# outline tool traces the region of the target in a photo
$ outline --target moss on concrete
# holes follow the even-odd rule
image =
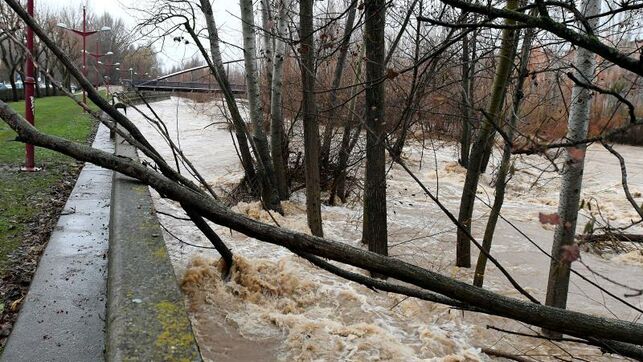
[[[189,321],[185,316],[185,312],[182,305],[178,305],[179,302],[162,301],[156,304],[156,308],[157,318],[163,328],[156,340],[155,345],[159,351],[163,351],[163,358],[167,361],[189,361],[190,359],[185,357],[182,352],[180,356],[175,356],[175,352],[189,350],[194,341],[190,328]]]

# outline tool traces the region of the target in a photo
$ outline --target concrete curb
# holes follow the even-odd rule
[[[133,179],[118,173],[114,173],[113,182],[111,211],[107,319],[107,347],[106,360],[111,361],[200,361],[201,359],[191,326],[162,235],[160,225],[154,211],[151,197],[147,186]],[[135,148],[122,142],[121,137],[116,138],[116,155],[137,159]]]

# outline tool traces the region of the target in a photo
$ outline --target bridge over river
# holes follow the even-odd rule
[[[200,66],[198,67],[183,70],[162,76],[156,79],[148,80],[137,80],[129,81],[129,85],[141,91],[179,92],[192,92],[215,93],[221,93],[222,91],[218,83],[211,75],[207,66]],[[246,88],[245,84],[240,84],[230,83],[232,93],[242,95],[246,93]]]

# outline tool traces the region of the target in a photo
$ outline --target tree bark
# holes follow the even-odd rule
[[[313,235],[323,236],[320,196],[320,180],[319,157],[320,148],[319,131],[319,125],[316,112],[314,89],[315,76],[314,53],[313,12],[313,0],[301,0],[300,5],[300,32],[301,46],[300,50],[302,59],[301,64],[303,91],[303,113],[306,193],[307,215],[308,225]]]
[[[263,47],[262,51],[263,65],[268,88],[272,86],[273,68],[271,63],[273,60],[273,38],[272,34],[275,30],[272,28],[273,20],[272,11],[270,3],[270,0],[260,0],[261,8],[261,15],[263,32],[262,37]],[[268,104],[271,104],[270,98],[272,97],[271,92],[269,92]]]
[[[385,6],[385,0],[368,0],[364,2],[365,8],[365,19],[364,41],[366,60],[366,77],[365,81],[366,93],[365,123],[367,130],[366,155],[366,166],[364,186],[363,241],[368,244],[369,251],[382,255],[388,255],[387,230],[386,183],[385,161],[384,106],[384,84],[382,80],[385,71],[384,60],[385,54],[384,50]],[[376,273],[372,276],[381,277],[384,276]]]
[[[241,0],[240,3],[243,38],[245,74],[250,117],[253,125],[253,137],[256,153],[258,154],[262,187],[263,200],[266,208],[283,213],[278,192],[276,186],[277,183],[269,150],[269,146],[263,126],[263,115],[259,84],[256,56],[256,33],[254,19],[254,10],[252,0]]]
[[[560,220],[554,232],[546,300],[546,305],[565,309],[569,285],[571,260],[566,260],[563,256],[564,248],[573,244],[575,234],[583,175],[586,144],[581,144],[566,149],[559,199],[558,213]],[[575,83],[572,90],[566,139],[570,142],[578,141],[586,138],[589,126],[591,105],[591,91]],[[595,54],[584,48],[577,48],[575,63],[577,78],[587,82],[593,79],[596,67]],[[600,12],[601,4],[600,0],[584,0],[582,4],[583,13],[587,18]],[[598,23],[598,18],[592,18],[587,20],[592,29],[595,29]],[[549,332],[550,336],[555,337],[560,335],[544,329],[545,334]]]
[[[282,109],[283,67],[284,60],[286,53],[286,46],[283,39],[287,34],[287,7],[291,1],[283,0],[278,0],[278,6],[279,10],[278,14],[274,54],[272,63],[271,104],[271,149],[273,165],[277,182],[277,187],[279,194],[281,200],[287,200],[289,196],[289,190],[287,178],[287,156],[285,157],[283,152],[286,148],[284,146],[284,121]]]
[[[461,199],[458,221],[465,226],[470,233],[475,198],[481,173],[480,169],[483,159],[483,151],[487,149],[487,144],[492,141],[491,137],[493,129],[492,122],[499,124],[500,117],[507,81],[511,72],[511,66],[513,62],[514,43],[513,39],[515,31],[511,28],[516,22],[512,20],[506,19],[505,24],[511,27],[503,30],[501,45],[496,72],[493,84],[491,97],[487,113],[492,119],[484,119],[478,136],[471,152]],[[470,250],[470,242],[465,233],[458,229],[457,238],[456,265],[460,267],[470,267],[471,263]],[[509,11],[517,7],[518,0],[508,0],[506,6]]]
[[[469,38],[465,35],[462,40],[462,80],[461,84],[462,106],[462,127],[460,141],[460,165],[466,168],[468,167],[471,138],[472,108],[472,102],[470,82],[472,74],[472,62],[470,61]]]

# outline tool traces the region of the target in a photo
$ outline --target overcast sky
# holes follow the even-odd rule
[[[151,0],[35,0],[36,6],[46,6],[51,8],[74,7],[87,6],[88,12],[99,15],[106,11],[115,17],[120,18],[132,29],[138,22],[138,14],[130,8],[149,8]],[[236,44],[241,43],[239,12],[239,5],[238,0],[215,0],[213,4],[217,26],[223,40]],[[156,50],[159,51],[160,59],[165,69],[188,60],[193,56],[197,54],[198,50],[195,46],[175,43],[170,40],[161,48],[160,42],[155,45]],[[239,57],[239,53],[228,47],[223,46],[222,49],[225,60],[231,60]]]

